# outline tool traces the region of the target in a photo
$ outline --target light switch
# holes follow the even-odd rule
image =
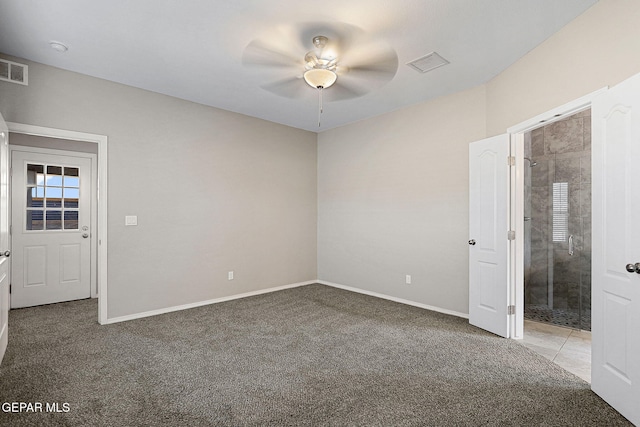
[[[133,215],[134,216],[125,216],[125,226],[137,226],[137,216]]]

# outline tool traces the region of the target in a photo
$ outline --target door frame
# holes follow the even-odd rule
[[[9,144],[9,149],[12,172],[14,167],[13,162],[13,153],[18,152],[36,154],[60,156],[77,157],[91,160],[91,181],[90,185],[91,189],[90,212],[90,228],[92,235],[97,227],[97,201],[96,197],[97,183],[97,155],[93,153],[73,151],[72,150],[54,149],[20,145],[13,145]],[[98,298],[97,277],[97,270],[96,266],[97,254],[97,239],[92,239],[90,257],[90,294],[91,298]],[[12,192],[13,178],[10,182],[9,201],[9,206],[10,212],[12,212],[13,202],[13,190]],[[10,237],[10,245],[13,246],[13,233]],[[11,225],[13,222],[13,218],[10,214]]]
[[[512,272],[509,286],[515,298],[515,315],[512,321],[512,332],[511,337],[515,339],[522,339],[524,335],[524,221],[520,220],[524,217],[524,134],[535,129],[564,119],[578,112],[590,108],[594,98],[607,91],[608,86],[600,89],[508,128],[506,133],[510,134],[511,155],[515,157],[516,168],[512,168],[511,183],[511,205],[509,209],[512,229],[515,233],[515,239],[512,243],[511,257],[510,262]]]
[[[98,304],[98,323],[103,324],[108,323],[107,311],[108,294],[107,277],[107,255],[108,251],[107,232],[108,225],[107,218],[107,199],[108,193],[107,189],[108,155],[108,136],[38,126],[11,122],[7,122],[9,132],[68,140],[87,142],[98,144],[97,167],[97,180],[95,201],[97,201],[97,251],[96,255]]]

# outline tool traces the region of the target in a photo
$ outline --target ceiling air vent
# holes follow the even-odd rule
[[[6,81],[20,84],[24,85],[28,85],[28,67],[27,65],[14,62],[2,59],[0,59],[0,81]]]
[[[444,65],[449,64],[449,61],[448,61],[435,52],[432,53],[414,60],[405,64],[421,73],[425,73],[432,70]]]

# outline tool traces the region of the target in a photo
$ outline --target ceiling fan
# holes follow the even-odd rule
[[[330,102],[359,97],[385,84],[395,76],[398,65],[397,54],[389,44],[366,33],[361,29],[351,25],[342,23],[306,23],[282,28],[270,35],[253,41],[246,46],[243,56],[243,64],[257,71],[266,82],[260,85],[264,89],[277,95],[292,98],[303,98],[311,94],[310,89],[316,89],[319,98],[318,121],[320,127],[320,118],[323,111],[323,96]]]

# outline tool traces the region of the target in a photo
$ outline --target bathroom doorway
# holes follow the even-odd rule
[[[591,110],[588,109],[524,133],[524,319],[574,329],[591,331]]]
[[[524,333],[522,344],[542,355],[588,382],[591,381],[591,123],[591,110],[587,109],[548,124],[544,124],[524,134],[524,162],[523,166],[524,194]]]

